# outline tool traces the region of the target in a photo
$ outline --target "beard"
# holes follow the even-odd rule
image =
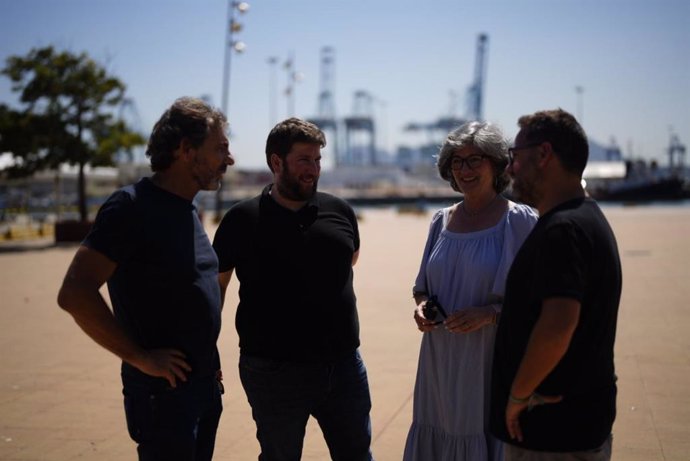
[[[223,165],[219,168],[214,170],[202,159],[196,157],[192,174],[193,178],[200,190],[213,191],[218,190],[222,182],[222,178],[228,166]]]
[[[522,177],[513,177],[512,190],[514,197],[519,201],[532,207],[536,208],[540,200],[541,195],[536,186],[538,178],[534,174],[530,174],[528,178]]]
[[[295,175],[289,170],[288,166],[285,162],[282,168],[280,180],[276,184],[277,189],[281,196],[294,201],[307,201],[313,197],[317,191],[318,177],[316,175],[312,184],[303,184],[300,180],[299,176]]]

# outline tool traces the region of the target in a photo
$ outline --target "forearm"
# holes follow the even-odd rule
[[[221,301],[221,311],[224,307],[225,297],[226,296],[227,288],[231,280],[234,269],[233,267],[229,270],[224,272],[220,272],[218,275],[218,280],[220,289]]]
[[[61,307],[73,316],[75,321],[84,332],[97,343],[124,361],[129,363],[138,368],[141,359],[145,352],[141,347],[131,340],[119,324],[98,290],[81,287],[76,284],[65,283],[61,289],[58,301]]]
[[[419,306],[422,303],[428,299],[428,297],[426,294],[416,293],[413,296],[415,303],[415,307]]]
[[[520,399],[530,396],[561,360],[566,353],[579,319],[579,304],[573,300],[563,303],[555,299],[553,303],[545,303],[542,308],[542,312],[533,329],[520,365],[511,387],[511,396]]]

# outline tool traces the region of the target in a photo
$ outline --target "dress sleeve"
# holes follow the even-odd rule
[[[419,293],[426,294],[428,291],[426,280],[426,268],[429,257],[434,246],[443,227],[443,210],[438,210],[432,218],[427,238],[418,273],[413,288],[413,295]]]
[[[504,242],[501,257],[492,288],[490,295],[489,293],[490,302],[494,302],[503,298],[507,276],[513,261],[518,251],[538,220],[537,212],[528,206],[511,202],[510,207],[507,213],[504,231]]]

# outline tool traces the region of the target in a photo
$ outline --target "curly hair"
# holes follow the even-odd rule
[[[464,124],[449,133],[444,143],[441,147],[437,160],[437,165],[440,176],[449,182],[454,191],[460,191],[451,171],[451,163],[453,155],[456,151],[468,146],[475,147],[488,157],[492,165],[494,174],[493,187],[497,193],[502,193],[510,183],[510,178],[506,170],[509,161],[508,156],[508,143],[499,127],[488,122],[472,121]]]
[[[193,147],[197,148],[203,144],[211,130],[218,127],[222,129],[227,129],[227,121],[225,116],[220,110],[213,108],[200,99],[189,97],[182,97],[173,102],[171,107],[166,110],[155,124],[149,139],[146,154],[150,158],[151,168],[154,172],[167,170],[174,161],[174,153],[184,139],[188,140]]]

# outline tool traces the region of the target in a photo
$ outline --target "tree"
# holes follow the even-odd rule
[[[106,70],[83,53],[78,55],[66,51],[56,52],[51,46],[32,50],[25,56],[12,56],[7,59],[5,66],[0,72],[11,80],[13,92],[18,93],[21,109],[16,109],[0,103],[0,152],[10,152],[16,159],[15,165],[5,170],[6,175],[13,177],[29,176],[40,170],[58,168],[63,162],[78,166],[78,189],[79,213],[82,221],[87,221],[88,216],[84,170],[86,165],[99,166],[113,166],[115,154],[145,143],[145,138],[128,127],[125,121],[115,115],[115,110],[124,100],[125,86],[120,80],[107,74]]]

